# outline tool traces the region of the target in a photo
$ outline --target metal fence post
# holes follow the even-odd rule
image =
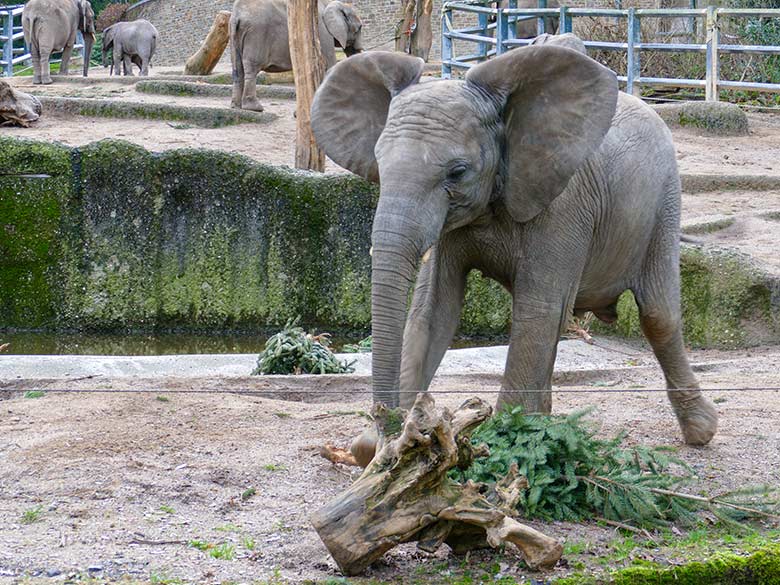
[[[559,34],[570,33],[573,31],[573,25],[572,18],[568,11],[568,6],[561,6],[559,10],[560,14],[559,21]]]
[[[636,15],[635,8],[628,8],[627,21],[627,81],[626,92],[633,95],[639,95],[640,91],[640,87],[638,81],[641,75],[640,50],[634,46],[641,42],[640,31],[640,20]]]
[[[718,9],[714,6],[708,6],[706,16],[706,82],[705,97],[706,101],[718,101],[719,62],[718,55],[719,36]]]
[[[488,36],[488,15],[484,13],[478,13],[478,23],[481,30],[481,36]],[[488,43],[484,42],[478,42],[478,52],[481,56],[484,61],[487,57],[488,47]]]
[[[452,68],[449,63],[453,56],[453,40],[445,34],[450,32],[449,23],[451,20],[452,10],[445,4],[442,11],[441,22],[441,34],[442,46],[441,50],[442,70],[442,79],[451,79]]]
[[[508,38],[513,39],[517,38],[517,15],[508,20]],[[517,0],[509,0],[508,5],[509,9],[517,9]],[[496,7],[500,8],[500,2],[498,2]]]
[[[504,10],[499,7],[497,11],[496,20],[496,55],[504,54],[505,48],[504,43],[508,37],[508,18]]]
[[[3,13],[2,31],[5,38],[3,45],[3,56],[4,68],[3,75],[10,78],[13,74],[13,18],[12,14],[9,10],[8,12]]]
[[[547,19],[546,15],[541,15],[537,19],[536,23],[537,25],[537,35],[543,35],[546,31],[546,23]],[[538,0],[537,5],[538,8],[543,9],[547,9],[547,0]]]

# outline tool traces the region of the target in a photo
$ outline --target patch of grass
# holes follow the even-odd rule
[[[167,505],[163,505],[159,507],[160,511],[161,511],[171,515],[176,513],[175,509],[172,507]]]
[[[35,523],[41,520],[41,517],[43,513],[43,506],[39,506],[25,510],[21,517],[21,523],[27,525]]]
[[[279,418],[282,419],[291,418],[292,415],[290,413],[282,412],[274,412],[273,414]]]
[[[689,226],[682,228],[682,232],[687,235],[697,235],[708,234],[723,230],[733,225],[736,219],[732,218],[725,218],[717,220]]]
[[[209,550],[214,547],[214,545],[205,541],[195,539],[189,541],[187,545],[191,547],[201,551],[205,551]]]
[[[274,472],[283,471],[287,469],[285,465],[281,464],[270,463],[265,465],[264,464],[263,469],[267,471]]]
[[[243,501],[247,501],[248,500],[255,495],[256,495],[256,489],[252,487],[250,487],[242,492],[241,496],[241,500]]]
[[[155,398],[156,401],[166,403],[170,402],[170,400],[167,396],[159,395]]]
[[[716,404],[724,403],[728,400],[727,399],[726,397],[717,397],[713,399],[713,402]]]
[[[234,560],[235,550],[234,544],[227,543],[223,543],[215,546],[209,551],[209,555],[213,558],[221,560],[225,560],[230,561]]]
[[[24,396],[25,399],[35,399],[43,397],[46,395],[46,392],[37,390],[33,391],[29,391],[25,392],[23,396]]]
[[[215,527],[215,531],[222,532],[241,532],[241,528],[235,524],[230,523]]]
[[[773,221],[780,221],[780,211],[776,211],[772,212],[767,212],[760,215],[761,218],[766,220]]]
[[[256,543],[253,537],[249,536],[247,536],[242,539],[242,546],[246,549],[250,551],[254,551],[256,546]]]
[[[177,577],[172,577],[163,572],[164,573],[160,573],[152,572],[149,580],[152,585],[184,585],[185,581]]]
[[[349,373],[355,371],[351,363],[338,361],[329,347],[330,343],[330,336],[326,333],[315,335],[308,333],[298,326],[298,319],[288,321],[281,331],[269,338],[258,358],[257,366],[252,375],[283,374],[336,374]]]

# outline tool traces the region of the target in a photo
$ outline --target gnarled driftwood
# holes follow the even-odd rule
[[[518,477],[516,465],[505,478],[492,487],[467,481],[465,485],[449,479],[446,472],[454,467],[468,468],[475,456],[485,456],[486,449],[473,449],[470,440],[471,432],[491,415],[491,407],[480,399],[470,399],[453,412],[445,408],[439,413],[430,394],[421,393],[403,423],[403,410],[388,410],[380,404],[373,408],[379,436],[376,456],[353,485],[313,515],[312,523],[341,570],[348,575],[355,575],[396,545],[417,540],[419,548],[431,552],[446,542],[456,552],[510,542],[516,545],[529,565],[534,568],[554,567],[563,552],[559,542],[511,518],[522,490],[528,485],[524,477]]]

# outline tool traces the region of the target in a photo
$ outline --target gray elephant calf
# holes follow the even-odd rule
[[[661,119],[638,98],[618,92],[616,74],[581,53],[564,47],[542,44],[512,51],[471,68],[463,81],[445,80],[419,84],[424,61],[400,54],[377,52],[355,56],[334,66],[319,89],[312,108],[312,123],[317,141],[336,163],[381,185],[372,236],[373,391],[376,402],[410,407],[417,392],[426,391],[458,325],[469,271],[476,269],[505,286],[514,297],[509,351],[498,406],[520,404],[529,413],[551,412],[551,384],[558,340],[572,313],[590,311],[606,322],[615,321],[617,297],[631,289],[639,307],[641,326],[666,376],[669,398],[687,443],[705,445],[717,430],[716,408],[703,397],[685,354],[681,325],[679,259],[681,188],[671,134]],[[407,295],[421,262],[412,304],[407,320]]]
[[[22,21],[25,43],[31,53],[33,65],[33,84],[52,84],[49,62],[52,53],[62,52],[60,68],[60,75],[69,75],[69,62],[78,31],[82,32],[84,39],[83,77],[88,76],[89,59],[95,39],[94,13],[89,0],[30,0],[25,6],[22,16]]]
[[[158,31],[148,20],[141,19],[130,22],[119,22],[106,28],[103,32],[103,45],[102,50],[104,67],[108,66],[108,55],[113,53],[113,61],[110,74],[120,75],[120,64],[125,76],[133,76],[132,65],[136,64],[140,69],[140,76],[148,76],[150,64],[156,49]]]
[[[230,22],[230,38],[232,50],[233,78],[233,88],[232,107],[258,111],[264,110],[256,95],[256,78],[259,71],[282,72],[292,70],[289,47],[286,0],[235,0]],[[328,69],[336,63],[335,47],[340,46],[348,56],[362,51],[362,24],[353,7],[336,0],[327,3],[321,0],[318,7],[320,16],[319,31],[321,48]]]

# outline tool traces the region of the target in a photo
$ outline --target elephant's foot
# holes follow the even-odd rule
[[[552,396],[551,392],[535,392],[523,393],[520,391],[509,391],[502,389],[499,395],[496,405],[496,412],[506,409],[511,409],[521,405],[524,414],[538,414],[549,415],[552,411]]]
[[[230,107],[234,109],[241,109],[241,103],[240,101],[232,100],[231,103]]]
[[[260,112],[264,111],[264,109],[260,102],[257,98],[251,98],[242,100],[241,109]]]
[[[51,77],[42,77],[39,83],[44,85],[48,85],[53,83],[53,81]]]
[[[707,399],[699,394],[696,398],[686,400],[674,405],[674,410],[681,428],[685,442],[690,445],[700,446],[709,443],[717,429],[717,412],[715,406]]]
[[[32,83],[35,85],[39,85],[42,84],[42,81],[40,76],[34,76],[33,79]]]
[[[354,439],[350,447],[350,451],[359,465],[364,468],[368,466],[375,456],[378,439],[376,429],[372,426],[364,431],[360,436]]]

